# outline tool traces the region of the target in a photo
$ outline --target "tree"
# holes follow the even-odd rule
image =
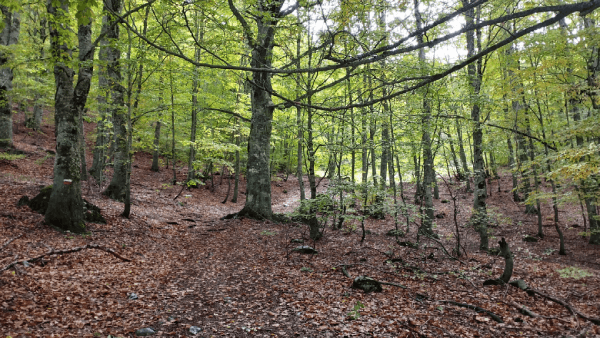
[[[5,147],[11,147],[13,143],[12,124],[12,110],[10,106],[10,101],[8,95],[8,91],[12,89],[13,72],[11,66],[8,64],[11,57],[9,49],[5,48],[18,43],[20,28],[20,14],[12,8],[4,5],[0,5],[0,9],[3,15],[2,28],[0,35],[0,146]]]
[[[79,64],[77,83],[73,86],[75,71],[70,67],[73,52],[69,46],[68,40],[69,24],[69,0],[60,0],[57,8],[54,1],[50,1],[47,6],[47,10],[51,17],[50,29],[52,56],[54,60],[54,72],[56,88],[55,100],[56,158],[54,164],[54,173],[53,186],[45,216],[46,223],[64,230],[78,233],[85,232],[85,224],[83,220],[83,201],[81,195],[81,167],[80,144],[80,116],[84,109],[89,91],[93,68],[92,62],[94,54],[94,46],[91,40],[91,8],[82,3],[78,6],[78,17],[80,21],[78,26]]]

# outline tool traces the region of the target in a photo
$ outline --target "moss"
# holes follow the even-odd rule
[[[7,160],[9,161],[21,159],[25,158],[26,156],[22,154],[15,154],[0,152],[0,160]]]

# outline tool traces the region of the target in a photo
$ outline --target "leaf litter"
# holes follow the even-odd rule
[[[43,216],[16,204],[22,195],[35,196],[42,186],[51,184],[52,164],[45,151],[53,148],[52,128],[45,127],[43,136],[15,133],[16,148],[25,150],[28,157],[0,164],[0,268],[43,255],[40,259],[12,265],[0,273],[0,335],[16,337],[132,337],[140,328],[153,328],[157,337],[188,337],[191,328],[202,337],[496,337],[501,335],[535,337],[571,336],[592,337],[600,334],[598,326],[571,313],[566,307],[538,295],[531,296],[517,288],[505,286],[482,286],[482,281],[501,275],[504,263],[502,258],[477,252],[477,235],[472,229],[460,228],[468,255],[459,262],[447,258],[435,242],[426,242],[419,250],[395,245],[395,238],[384,235],[393,225],[393,219],[365,221],[370,233],[361,245],[359,231],[347,226],[344,231],[327,229],[322,239],[313,244],[305,226],[244,219],[220,220],[222,216],[240,210],[244,202],[220,204],[227,190],[227,179],[216,183],[214,191],[202,186],[172,200],[182,188],[168,184],[172,176],[172,169],[150,172],[150,154],[136,153],[132,176],[132,218],[121,219],[122,204],[102,197],[102,187],[89,181],[83,184],[84,197],[101,208],[107,224],[88,224],[90,234],[83,236],[55,231],[43,224]],[[553,252],[559,238],[548,224],[545,238],[536,243],[522,242],[523,234],[535,232],[535,216],[523,214],[523,207],[510,202],[510,191],[492,195],[488,204],[506,219],[493,229],[495,237],[506,237],[516,258],[513,279],[522,278],[530,286],[566,303],[590,317],[600,318],[600,248],[588,245],[573,223],[582,222],[575,205],[560,207],[566,236],[568,256],[560,256]],[[299,193],[296,181],[278,178],[272,187],[275,212],[290,212],[298,205]],[[383,291],[368,293],[351,288],[352,280],[344,275],[343,268],[351,277],[365,276],[406,287],[383,285]],[[450,216],[436,220],[443,245],[452,248],[454,227]],[[302,255],[291,250],[299,245],[290,240],[302,238],[319,252],[315,255]],[[460,201],[459,223],[464,225],[469,215],[471,195]],[[437,200],[435,212],[453,215],[452,206]],[[54,253],[87,246],[107,248],[115,252],[85,249],[59,254]],[[484,312],[476,312],[475,306],[501,317],[501,324]],[[519,311],[522,306],[538,316],[530,318]],[[178,167],[177,180],[185,180],[185,169]],[[413,230],[405,240],[416,241]],[[509,177],[503,177],[501,183],[509,187]],[[319,191],[327,190],[326,179]],[[544,214],[549,215],[550,207],[545,205]],[[243,180],[239,191],[246,189]]]

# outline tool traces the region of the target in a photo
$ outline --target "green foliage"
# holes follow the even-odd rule
[[[352,310],[347,313],[347,318],[351,320],[355,320],[360,318],[361,316],[359,311],[365,307],[360,301],[357,301]]]
[[[308,267],[303,267],[299,270],[302,272],[313,272],[313,269],[312,269]]]
[[[0,152],[0,160],[4,160],[11,161],[16,160],[23,159],[27,156],[23,154],[15,154]]]
[[[584,269],[572,266],[573,267],[567,267],[563,269],[556,270],[559,274],[561,278],[570,278],[579,279],[587,277],[594,275],[593,274]]]
[[[266,236],[273,236],[277,234],[276,232],[267,230],[263,230],[260,234]]]

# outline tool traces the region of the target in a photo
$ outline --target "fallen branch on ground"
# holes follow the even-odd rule
[[[547,299],[563,306],[569,310],[573,315],[576,315],[597,325],[600,325],[600,319],[598,318],[589,317],[589,316],[580,312],[574,308],[568,303],[565,301],[563,301],[554,297],[543,293],[537,290],[530,288],[529,288],[525,291],[530,291],[543,297]]]
[[[503,321],[499,316],[492,312],[479,307],[478,306],[466,304],[448,300],[440,300],[439,302],[452,304],[457,306],[466,308],[474,310],[478,313],[484,313],[488,315],[497,322],[499,323],[503,323]]]
[[[7,270],[16,265],[20,263],[28,262],[29,263],[40,259],[46,256],[58,254],[64,254],[77,252],[86,249],[95,249],[107,252],[122,260],[127,262],[131,262],[131,260],[122,256],[111,249],[100,246],[96,244],[89,244],[84,246],[70,249],[62,250],[56,250],[52,249],[46,253],[33,258],[22,260],[17,260],[9,264],[0,270],[0,272]]]
[[[21,234],[7,241],[2,247],[1,249],[0,247],[0,251],[4,250],[10,243],[19,238],[23,236],[23,234]]]
[[[566,320],[555,316],[546,316],[538,314],[532,311],[525,306],[518,303],[514,301],[507,301],[509,302],[504,302],[502,303],[516,307],[519,311],[521,313],[528,316],[533,318],[554,319],[559,320],[565,322],[570,322]]]

